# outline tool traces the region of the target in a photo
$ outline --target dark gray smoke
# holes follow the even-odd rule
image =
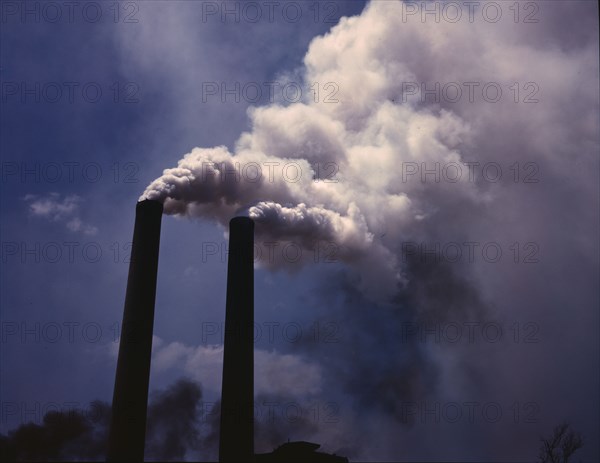
[[[431,347],[437,345],[436,334],[452,323],[462,327],[464,323],[479,322],[489,316],[489,306],[466,276],[458,272],[449,264],[437,259],[425,260],[412,256],[405,261],[407,281],[398,291],[392,303],[385,306],[369,300],[359,291],[351,273],[343,271],[322,286],[313,304],[330,307],[329,317],[342,322],[335,342],[326,345],[309,342],[300,345],[304,351],[319,350],[324,372],[328,371],[333,384],[340,381],[353,399],[355,408],[364,412],[378,411],[388,414],[402,424],[412,424],[401,404],[423,400],[437,392],[440,381],[439,359],[434,356]],[[457,376],[472,370],[472,365],[464,364]],[[473,387],[481,386],[474,377]],[[462,341],[468,341],[467,336],[462,336]],[[447,341],[443,346],[448,349]]]
[[[91,404],[89,413],[84,413],[78,410],[66,412],[50,412],[45,415],[41,425],[30,423],[24,424],[6,435],[0,435],[0,454],[2,461],[41,461],[64,460],[104,460],[107,443],[107,432],[110,414],[110,406],[104,402],[96,401]]]
[[[185,458],[188,449],[198,449],[201,443],[199,436],[199,417],[202,395],[201,389],[199,385],[187,379],[182,379],[166,390],[155,393],[148,409],[148,421],[146,441],[146,459],[162,461],[167,460],[181,460]]]
[[[95,400],[87,411],[74,410],[63,412],[49,412],[44,416],[42,424],[26,423],[5,435],[0,435],[0,454],[2,461],[104,461],[106,453],[111,409],[108,403]],[[180,379],[166,390],[156,393],[151,399],[148,410],[148,423],[146,441],[146,460],[183,460],[188,451],[201,451],[202,443],[199,430],[202,393],[200,385],[186,379]]]

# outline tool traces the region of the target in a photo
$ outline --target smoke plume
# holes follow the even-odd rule
[[[348,394],[361,423],[353,422],[354,436],[386,440],[378,431],[390,422],[404,422],[401,404],[430,398],[467,401],[486,394],[485,377],[496,377],[494,366],[506,376],[488,389],[502,397],[538,397],[546,382],[545,373],[536,375],[538,388],[513,381],[513,370],[531,371],[521,352],[505,359],[486,354],[494,345],[470,346],[469,356],[458,355],[460,348],[443,350],[433,341],[422,342],[418,335],[399,340],[407,323],[423,327],[494,319],[499,315],[488,299],[503,308],[506,319],[520,320],[524,312],[542,323],[547,313],[564,313],[563,306],[589,307],[596,296],[587,289],[581,293],[581,304],[571,304],[579,281],[598,270],[591,257],[598,248],[585,228],[597,230],[597,204],[591,205],[590,197],[597,197],[598,103],[597,78],[597,11],[588,14],[564,2],[540,2],[540,21],[525,24],[506,17],[495,23],[484,19],[481,3],[474,6],[475,21],[465,12],[458,21],[437,21],[421,11],[444,2],[371,1],[360,15],[343,19],[326,34],[312,39],[299,74],[307,85],[331,83],[333,100],[307,93],[300,102],[279,102],[249,110],[250,130],[241,134],[234,147],[195,148],[148,186],[140,198],[162,200],[167,214],[211,220],[225,226],[231,217],[240,214],[254,218],[258,245],[273,241],[313,250],[322,242],[335,243],[335,255],[346,265],[325,277],[319,292],[301,302],[315,313],[341,321],[343,340],[330,346],[302,344],[293,348],[319,358],[336,395]],[[473,442],[470,428],[462,434],[459,424],[443,435],[450,453],[431,453],[431,459],[463,458],[465,448],[494,447],[503,455],[507,435],[520,449],[528,446],[523,435],[495,433],[497,443]],[[439,247],[426,245],[431,262],[422,262],[419,254],[403,256],[403,243],[478,243],[476,263],[466,266],[467,248],[457,265],[442,261]],[[532,267],[515,267],[509,246],[514,242],[534,241],[547,252],[545,265],[532,277]],[[501,243],[504,261],[495,266],[481,260],[481,245],[487,241]],[[405,448],[431,449],[434,432],[402,435]],[[390,433],[384,453],[357,453],[349,457],[398,458],[399,437]],[[298,268],[284,263],[277,253],[274,268]],[[571,262],[571,271],[560,270],[555,262]],[[404,458],[428,458],[406,450]],[[441,91],[460,88],[461,97]],[[492,90],[501,88],[498,100]]]
[[[313,40],[304,59],[303,81],[329,83],[336,89],[334,102],[306,93],[302,102],[273,104],[249,110],[252,131],[242,134],[231,152],[227,147],[195,148],[148,186],[141,198],[164,201],[165,213],[207,218],[225,225],[234,214],[247,214],[256,221],[258,242],[275,239],[284,244],[290,241],[310,251],[321,242],[335,242],[339,258],[359,269],[370,266],[370,273],[362,271],[361,288],[389,299],[402,280],[396,244],[418,236],[454,231],[462,223],[471,223],[484,206],[493,206],[507,180],[507,174],[496,183],[482,182],[481,174],[463,163],[501,162],[505,169],[525,151],[531,161],[544,161],[556,153],[550,146],[563,146],[570,154],[593,136],[593,104],[580,108],[579,117],[590,122],[576,132],[553,129],[564,116],[565,102],[586,100],[569,80],[548,80],[546,70],[550,65],[562,69],[578,69],[585,74],[594,70],[584,63],[596,55],[590,43],[571,54],[557,52],[551,44],[540,52],[537,45],[513,39],[516,25],[501,23],[492,27],[485,21],[471,23],[465,18],[457,23],[407,20],[404,2],[371,2],[360,16],[342,19],[329,33]],[[506,95],[498,102],[484,100],[480,88],[491,81],[503,87],[514,82],[543,82],[545,99],[531,112],[532,105],[516,104]],[[448,82],[456,83],[464,93],[458,101],[427,96],[426,91]],[[502,150],[497,145],[499,132],[515,132],[513,139],[502,139]],[[520,56],[530,64],[525,68],[514,64],[514,56]],[[517,135],[535,129],[535,140]],[[456,56],[457,42],[470,48]],[[463,81],[479,83],[465,87]],[[469,88],[478,90],[472,96]]]
[[[26,423],[6,435],[0,435],[0,453],[3,461],[103,461],[106,456],[111,409],[109,404],[101,401],[94,401],[87,410],[51,411],[44,416],[42,424]],[[202,394],[200,385],[186,379],[181,379],[164,391],[159,391],[151,398],[148,409],[148,418],[145,455],[147,460],[184,460],[188,451],[203,452],[203,447],[209,445],[203,441],[201,433],[202,403]]]

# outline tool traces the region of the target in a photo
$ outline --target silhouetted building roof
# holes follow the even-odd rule
[[[285,443],[276,448],[273,452],[264,454],[255,454],[255,461],[258,463],[268,463],[272,462],[285,463],[321,463],[348,463],[348,458],[316,451],[320,446],[319,444],[303,441]]]

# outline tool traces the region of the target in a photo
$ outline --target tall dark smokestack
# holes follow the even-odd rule
[[[254,388],[253,368],[254,364],[253,350],[254,296],[253,248],[254,240],[254,221],[245,217],[235,217],[230,222],[226,314],[222,387],[219,462],[250,462],[254,457],[253,410]]]
[[[154,315],[161,223],[163,208],[162,203],[150,200],[146,200],[137,203],[132,249],[129,271],[114,390],[107,461],[143,461],[144,451],[147,407]]]

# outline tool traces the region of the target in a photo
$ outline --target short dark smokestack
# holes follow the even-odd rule
[[[254,387],[253,369],[254,363],[253,351],[254,297],[253,247],[254,241],[254,222],[248,217],[235,217],[230,222],[230,226],[225,329],[221,408],[219,458],[220,462],[251,462],[254,456],[253,411]]]
[[[143,461],[144,452],[148,392],[154,316],[160,234],[163,205],[158,201],[146,200],[137,203],[131,256],[125,302],[113,399],[108,452],[107,461]]]

